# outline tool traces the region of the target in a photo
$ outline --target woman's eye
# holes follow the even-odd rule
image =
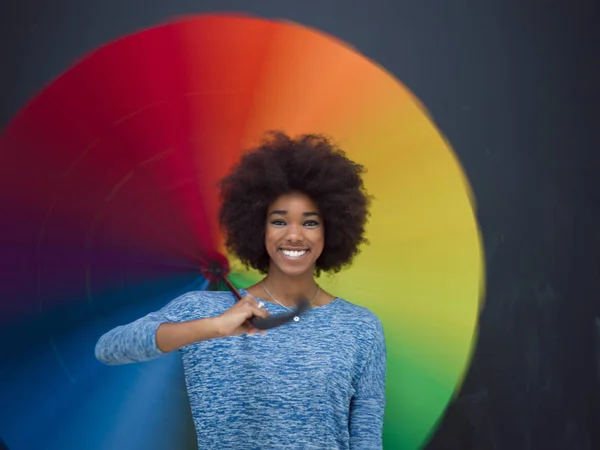
[[[273,220],[271,223],[276,226],[284,226],[285,224],[285,222],[281,220]]]
[[[304,223],[305,226],[310,227],[315,227],[319,225],[320,224],[316,221],[308,221]]]

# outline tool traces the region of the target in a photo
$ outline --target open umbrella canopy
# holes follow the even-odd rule
[[[388,383],[384,441],[386,448],[416,449],[426,440],[461,381],[471,355],[483,282],[482,252],[468,184],[455,155],[418,100],[389,73],[340,41],[298,24],[242,16],[213,15],[187,17],[122,38],[94,51],[49,85],[18,114],[0,136],[0,266],[0,433],[10,448],[80,449],[184,448],[194,442],[180,369],[173,354],[146,364],[108,368],[94,361],[94,344],[102,332],[157,309],[185,291],[209,287],[200,270],[204,260],[228,256],[231,282],[243,288],[260,279],[258,273],[247,271],[225,251],[217,220],[218,200],[217,181],[231,168],[243,151],[257,144],[266,130],[279,129],[289,134],[322,133],[333,137],[351,158],[367,167],[366,186],[374,198],[366,245],[352,267],[333,277],[324,276],[319,284],[339,296],[373,310],[384,322],[388,351]]]

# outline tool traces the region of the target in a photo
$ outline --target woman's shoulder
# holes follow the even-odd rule
[[[352,302],[344,298],[336,297],[335,303],[339,310],[347,314],[351,314],[356,317],[366,320],[375,321],[379,321],[378,317],[372,310],[365,306],[360,305]]]
[[[342,314],[352,321],[353,324],[358,328],[367,329],[374,333],[378,333],[383,332],[383,328],[381,320],[373,311],[366,307],[357,304],[342,298],[338,298],[335,300],[336,308],[336,315]]]
[[[338,297],[335,301],[335,311],[331,323],[344,337],[344,345],[352,347],[356,349],[361,357],[366,357],[374,351],[379,354],[385,354],[385,335],[382,322],[375,312],[365,306],[362,306]]]
[[[220,314],[235,304],[235,297],[229,291],[189,291],[179,296],[168,303],[164,308],[166,314],[185,318],[185,320],[191,320],[197,318],[209,317]]]

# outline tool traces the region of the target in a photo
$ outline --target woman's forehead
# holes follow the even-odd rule
[[[270,205],[269,212],[278,211],[283,214],[300,213],[319,213],[319,210],[316,204],[311,198],[304,194],[300,193],[288,193],[280,196]]]

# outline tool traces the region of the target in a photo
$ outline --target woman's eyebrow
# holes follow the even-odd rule
[[[283,215],[287,214],[287,211],[283,210],[274,210],[269,213],[269,216],[274,215]]]
[[[269,213],[269,216],[274,215],[285,215],[289,212],[285,210],[274,210]],[[311,216],[319,216],[321,215],[317,212],[313,212],[309,211],[310,212],[305,212],[301,213],[306,217]]]

